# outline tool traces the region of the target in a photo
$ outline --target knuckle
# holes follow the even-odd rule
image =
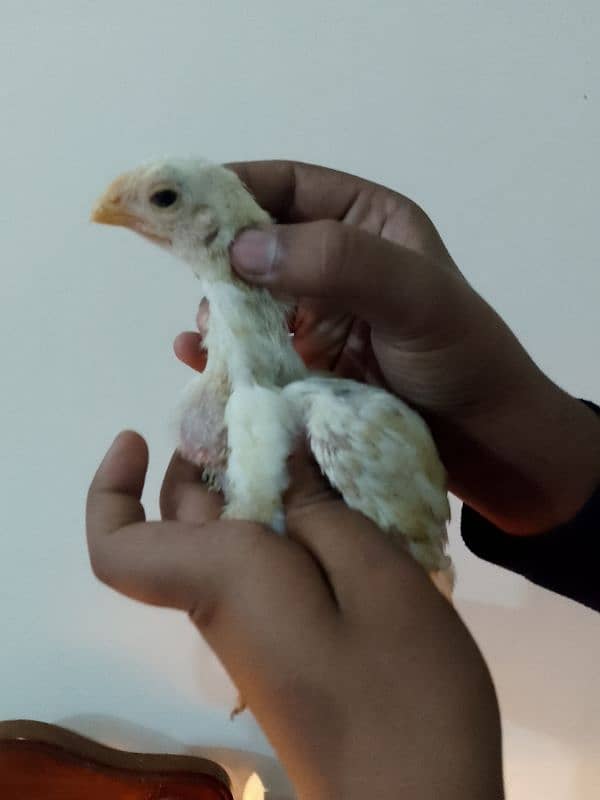
[[[411,229],[417,231],[432,228],[432,223],[427,213],[417,202],[410,198],[402,196],[389,198],[389,205],[387,209],[387,216],[390,218],[395,218],[399,219],[407,230]]]
[[[320,244],[319,261],[319,278],[321,286],[324,292],[338,290],[343,279],[344,267],[347,261],[349,253],[349,228],[338,222],[327,220],[319,223],[319,240]]]
[[[406,211],[413,226],[417,228],[429,228],[434,226],[429,216],[422,206],[412,200],[407,200],[406,207]]]
[[[102,583],[107,585],[111,585],[111,571],[108,565],[107,560],[98,550],[97,548],[91,548],[89,551],[90,566],[95,577]]]
[[[162,485],[159,495],[159,509],[162,519],[170,519],[173,515],[173,506],[172,497],[168,486]]]
[[[201,598],[198,598],[188,612],[189,617],[198,630],[202,633],[204,633],[213,628],[218,614],[219,605],[213,593],[206,592]]]

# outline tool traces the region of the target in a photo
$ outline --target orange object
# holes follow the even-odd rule
[[[24,800],[233,800],[228,775],[217,763],[204,759],[187,756],[140,754],[113,749],[56,726],[32,721],[0,722],[0,798]]]

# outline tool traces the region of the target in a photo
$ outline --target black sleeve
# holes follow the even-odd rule
[[[463,505],[461,517],[461,531],[464,542],[473,553],[483,559],[522,575],[534,583],[572,599],[592,609],[600,611],[600,486],[572,521],[545,533],[526,537],[509,535],[494,526],[468,506]],[[585,403],[600,414],[600,408],[591,403]]]

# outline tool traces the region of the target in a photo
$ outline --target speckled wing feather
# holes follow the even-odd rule
[[[428,572],[443,572],[450,576],[451,566],[445,548],[447,541],[446,524],[450,514],[446,488],[446,474],[427,426],[420,416],[397,398],[381,389],[349,380],[321,377],[313,377],[289,385],[284,391],[301,406],[312,452],[321,469],[349,506],[362,512],[385,531],[399,538],[401,542]]]

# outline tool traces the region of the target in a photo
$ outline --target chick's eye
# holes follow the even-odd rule
[[[172,189],[163,189],[158,191],[157,191],[150,196],[150,203],[155,206],[161,208],[167,208],[175,204],[178,198],[178,193]]]

